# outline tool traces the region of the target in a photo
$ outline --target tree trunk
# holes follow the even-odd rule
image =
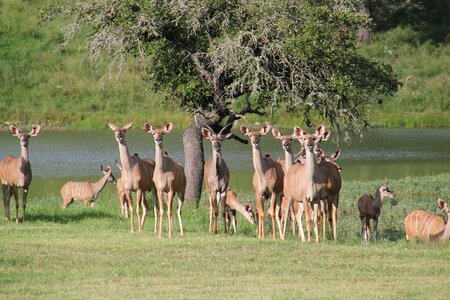
[[[193,121],[185,131],[183,135],[183,141],[185,157],[185,172],[187,179],[186,191],[185,198],[187,202],[196,202],[198,207],[201,195],[203,177],[204,155],[203,145],[202,141],[201,126],[196,125],[196,120]]]

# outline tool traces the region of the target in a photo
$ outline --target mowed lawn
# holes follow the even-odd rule
[[[183,212],[186,235],[181,239],[176,225],[173,239],[167,238],[167,226],[163,238],[159,239],[153,232],[153,212],[151,211],[143,233],[129,233],[129,221],[121,220],[113,186],[109,186],[99,197],[95,208],[84,209],[77,202],[64,211],[59,208],[61,200],[56,195],[45,198],[31,198],[28,202],[28,219],[24,224],[0,221],[0,298],[121,298],[132,297],[155,298],[243,298],[247,299],[268,298],[342,298],[346,299],[379,298],[448,299],[450,292],[450,248],[448,242],[435,244],[409,243],[404,240],[402,221],[407,212],[419,207],[434,213],[438,195],[449,201],[450,191],[450,174],[392,180],[390,186],[397,196],[395,200],[384,204],[380,222],[380,241],[366,244],[360,242],[360,224],[355,203],[361,193],[374,191],[378,182],[344,182],[339,213],[337,242],[327,240],[318,244],[301,242],[289,232],[286,241],[274,240],[268,235],[264,242],[254,237],[254,227],[240,217],[237,235],[221,233],[216,236],[208,234],[208,211],[204,200],[199,209],[187,204]],[[254,198],[250,192],[237,192],[243,203]]]

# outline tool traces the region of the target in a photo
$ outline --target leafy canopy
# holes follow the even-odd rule
[[[313,119],[318,116],[326,119],[337,131],[344,128],[358,131],[367,125],[366,105],[386,95],[391,95],[397,90],[397,83],[390,66],[368,60],[357,53],[356,36],[358,29],[369,26],[369,21],[365,15],[358,12],[359,1],[273,0],[153,0],[149,1],[129,0],[105,0],[101,1],[59,1],[45,9],[44,22],[58,15],[71,16],[71,21],[65,30],[67,42],[77,33],[86,34],[86,50],[94,63],[101,58],[110,59],[111,67],[124,68],[130,56],[137,57],[151,88],[164,93],[179,104],[180,108],[193,112],[199,112],[215,124],[232,113],[231,102],[246,98],[240,96],[251,95],[256,108],[281,107],[295,113],[303,114],[306,124],[311,125]],[[254,112],[248,102],[247,110],[242,112]]]

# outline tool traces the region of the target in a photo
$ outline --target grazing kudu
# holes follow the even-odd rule
[[[4,157],[0,163],[0,177],[2,184],[2,189],[4,198],[5,216],[6,220],[10,220],[10,209],[9,207],[12,194],[14,195],[16,206],[16,223],[19,222],[18,212],[19,208],[18,189],[23,188],[22,199],[22,203],[23,211],[22,222],[24,222],[26,217],[26,202],[30,184],[32,179],[32,172],[28,154],[28,145],[30,137],[33,137],[38,135],[40,131],[40,126],[33,126],[31,131],[28,133],[22,132],[14,126],[10,126],[10,134],[19,138],[21,147],[21,157],[9,156]]]
[[[270,129],[270,125],[264,125],[260,131],[250,131],[246,126],[241,126],[240,129],[243,134],[249,136],[252,147],[253,163],[255,170],[253,178],[253,188],[255,193],[258,218],[258,237],[264,240],[264,208],[263,199],[270,199],[270,205],[268,211],[272,221],[272,233],[274,240],[276,238],[275,218],[279,229],[280,238],[284,238],[282,230],[281,221],[279,216],[279,212],[281,204],[281,198],[283,191],[283,180],[284,174],[280,163],[267,156],[263,156],[260,149],[260,138],[268,133]]]
[[[374,240],[377,241],[378,229],[378,223],[382,205],[385,197],[390,198],[394,198],[395,196],[393,192],[389,190],[388,185],[388,181],[385,181],[378,187],[376,193],[375,198],[369,194],[365,194],[360,197],[358,201],[358,205],[359,215],[361,220],[362,226],[362,237],[363,241],[367,242],[371,238],[370,231],[370,219],[374,219]]]
[[[298,135],[301,135],[301,128],[295,126],[294,131],[292,135],[283,135],[275,128],[272,129],[272,133],[275,138],[281,140],[284,152],[284,156],[279,158],[278,161],[281,165],[283,169],[284,175],[294,163],[294,158],[292,145]],[[299,205],[299,202],[295,201],[291,207],[290,200],[283,196],[281,202],[281,218],[284,229],[287,222],[287,214],[286,209],[289,209],[290,218],[292,227],[293,234],[295,237],[295,219],[297,215],[298,209],[303,210],[303,206]],[[302,236],[303,230],[302,223],[297,221],[299,236]]]
[[[323,175],[321,176],[322,180],[321,183],[318,177],[316,183],[320,183],[322,187],[319,192],[319,196],[323,237],[324,241],[326,238],[326,234],[325,230],[326,226],[325,217],[328,213],[328,218],[331,230],[332,238],[336,241],[336,233],[337,211],[339,203],[339,195],[342,184],[342,179],[340,173],[342,169],[335,161],[340,157],[341,152],[339,150],[330,156],[326,157],[321,149],[317,149],[317,153],[320,158],[319,163],[319,167],[322,171]]]
[[[329,136],[329,132],[324,133],[324,126],[320,125],[314,134],[305,134],[302,130],[297,137],[301,145],[305,150],[305,164],[297,163],[286,171],[284,182],[284,195],[289,201],[294,200],[302,203],[306,218],[307,232],[307,240],[310,241],[310,233],[311,217],[309,204],[312,202],[314,209],[314,229],[316,237],[316,242],[319,242],[318,227],[318,201],[319,193],[323,188],[323,183],[326,182],[325,173],[323,169],[318,162],[317,152],[318,144],[322,141],[327,140]],[[300,208],[297,213],[297,222],[301,221],[302,210]],[[302,241],[306,241],[304,235],[301,236]]]
[[[110,167],[108,165],[104,170],[102,165],[101,170],[104,174],[100,180],[94,183],[84,182],[76,182],[70,181],[63,185],[60,192],[63,200],[62,207],[64,209],[75,200],[82,201],[86,208],[90,202],[92,208],[96,199],[108,181],[109,182],[114,182],[116,181],[113,175]]]
[[[228,219],[229,213],[231,213],[231,223],[234,230],[234,234],[236,234],[236,228],[237,224],[236,219],[236,210],[240,213],[252,224],[256,224],[256,222],[254,214],[252,205],[248,204],[244,205],[240,203],[236,195],[232,189],[228,186],[226,194],[227,194],[226,201],[226,214],[227,224],[229,224]]]
[[[214,217],[214,233],[218,234],[218,206],[221,200],[222,202],[222,212],[224,223],[224,232],[227,233],[226,205],[227,191],[229,179],[229,171],[221,153],[221,145],[224,140],[230,137],[232,133],[222,134],[223,130],[227,127],[225,125],[217,135],[212,128],[202,128],[202,136],[211,141],[213,153],[211,157],[204,163],[204,174],[205,188],[208,194],[209,200],[210,215],[209,232],[212,233],[212,222]]]
[[[126,143],[125,136],[126,131],[132,127],[132,122],[123,127],[119,127],[108,121],[108,125],[113,131],[118,144],[122,170],[122,180],[124,193],[127,200],[131,226],[131,232],[134,232],[134,226],[133,205],[131,192],[136,192],[137,198],[136,203],[136,207],[138,218],[139,231],[143,230],[148,208],[144,193],[149,190],[155,191],[155,186],[152,178],[155,166],[154,161],[147,159],[143,160],[136,155],[130,156],[128,151],[128,147]],[[141,203],[143,208],[142,217],[140,213]]]
[[[173,124],[169,123],[160,128],[153,128],[150,124],[146,123],[144,125],[144,129],[147,133],[152,134],[155,142],[155,169],[153,179],[157,190],[157,194],[159,202],[160,221],[159,226],[159,237],[162,237],[162,221],[164,210],[164,206],[163,201],[164,197],[164,193],[167,193],[167,214],[169,226],[169,237],[172,237],[173,232],[172,209],[172,204],[175,194],[177,194],[178,200],[178,205],[177,212],[180,228],[181,237],[184,234],[181,215],[181,211],[184,200],[186,184],[186,178],[183,166],[164,154],[163,143],[163,135],[171,132],[173,128]]]
[[[421,241],[433,242],[441,240],[446,241],[450,238],[450,210],[446,202],[442,199],[438,199],[438,205],[439,209],[444,210],[447,216],[446,220],[442,214],[434,215],[421,210],[415,210],[407,215],[404,220],[404,225],[406,234],[406,238],[408,241],[412,239],[417,238]]]

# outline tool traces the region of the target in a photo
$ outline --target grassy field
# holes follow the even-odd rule
[[[432,176],[391,180],[390,186],[397,196],[394,200],[388,200],[383,207],[379,228],[381,239],[376,243],[363,244],[360,240],[360,223],[357,214],[356,201],[362,193],[374,191],[380,182],[344,182],[339,212],[337,242],[327,241],[318,245],[314,243],[302,243],[289,233],[286,241],[268,239],[261,241],[254,237],[254,227],[241,218],[238,222],[238,235],[222,234],[215,236],[207,234],[208,218],[207,208],[204,199],[198,209],[186,204],[183,214],[186,236],[180,239],[176,225],[174,239],[169,239],[166,234],[161,240],[152,232],[153,216],[151,212],[143,233],[130,234],[128,221],[121,220],[113,186],[107,187],[97,201],[96,209],[84,209],[77,202],[64,211],[59,208],[61,200],[55,195],[44,198],[33,198],[32,185],[28,208],[28,221],[20,224],[0,222],[0,298],[120,298],[140,296],[146,298],[209,298],[213,297],[246,299],[265,298],[337,298],[354,299],[369,298],[447,299],[450,292],[449,270],[450,250],[448,243],[426,244],[405,242],[402,221],[407,212],[417,208],[435,212],[437,197],[450,200],[450,173]],[[252,193],[238,190],[242,202],[252,200]]]

